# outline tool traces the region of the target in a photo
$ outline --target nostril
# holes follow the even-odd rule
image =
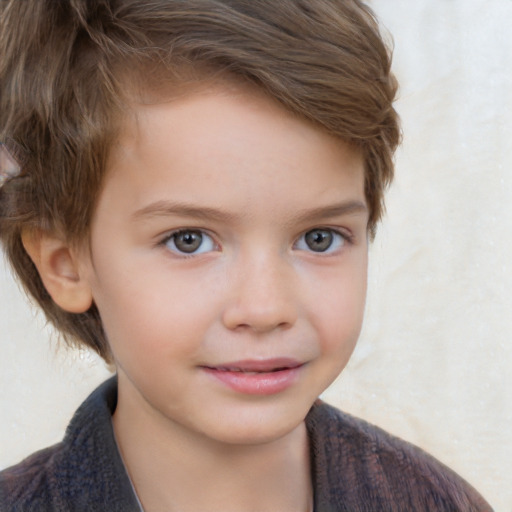
[[[223,318],[223,322],[226,327],[232,330],[250,330],[260,333],[271,331],[277,329],[284,329],[288,328],[294,324],[296,319],[296,315],[291,305],[287,304],[283,306],[274,308],[257,308],[253,305],[246,305],[241,303],[229,307],[224,311]]]

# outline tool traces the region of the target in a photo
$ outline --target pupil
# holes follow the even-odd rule
[[[307,233],[305,238],[307,244],[310,249],[316,252],[324,252],[331,246],[333,237],[331,232],[326,230],[314,230]]]
[[[196,251],[200,247],[202,240],[202,236],[199,232],[189,231],[178,233],[175,237],[175,244],[178,249],[183,252],[187,253],[191,253]]]

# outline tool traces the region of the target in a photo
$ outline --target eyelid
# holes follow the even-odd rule
[[[165,233],[165,235],[160,238],[157,245],[162,247],[167,251],[176,256],[182,258],[188,258],[195,257],[220,250],[220,245],[217,241],[215,235],[208,230],[195,227],[181,227]],[[180,233],[185,233],[188,232],[193,232],[200,233],[204,237],[209,238],[212,242],[213,249],[200,252],[190,252],[192,253],[182,252],[178,249],[172,249],[167,245],[174,237]]]
[[[340,250],[347,245],[354,245],[354,236],[349,230],[338,227],[326,226],[317,226],[306,230],[302,232],[296,240],[293,245],[294,248],[297,248],[298,242],[303,238],[309,233],[316,230],[321,231],[328,231],[342,238],[341,246],[334,250],[330,250],[330,248],[323,252],[321,251],[315,251],[309,248],[299,249],[298,250],[321,256],[328,256],[336,253]]]

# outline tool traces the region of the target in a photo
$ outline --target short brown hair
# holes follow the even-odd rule
[[[111,356],[96,306],[82,314],[67,313],[57,306],[46,291],[36,269],[22,245],[21,232],[28,229],[57,231],[73,242],[87,238],[90,222],[101,187],[110,147],[115,140],[127,103],[128,82],[153,85],[180,80],[182,69],[190,82],[190,70],[199,70],[197,76],[218,73],[254,84],[288,109],[361,149],[365,162],[365,191],[370,213],[368,228],[371,235],[383,211],[383,193],[393,176],[393,154],[400,137],[397,115],[392,105],[398,85],[390,71],[391,58],[372,11],[358,0],[29,0],[0,0],[0,142],[10,141],[23,155],[23,172],[0,188],[0,236],[8,258],[22,283],[67,340],[87,344],[108,360]]]

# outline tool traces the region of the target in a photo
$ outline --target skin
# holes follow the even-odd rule
[[[308,511],[312,501],[308,448],[304,419],[314,401],[339,374],[353,352],[361,327],[366,293],[368,212],[365,204],[363,159],[355,149],[289,112],[255,90],[217,85],[165,102],[133,106],[134,120],[128,123],[111,157],[108,172],[91,227],[90,247],[75,257],[73,265],[82,293],[98,306],[116,363],[119,380],[119,399],[113,422],[119,448],[145,511],[252,510]],[[266,393],[240,392],[218,378],[220,368],[235,361],[263,362],[283,358],[298,365],[282,390]],[[182,253],[176,231],[191,230],[203,236],[197,252]],[[309,246],[305,234],[318,235],[332,237],[332,245],[322,252]]]

